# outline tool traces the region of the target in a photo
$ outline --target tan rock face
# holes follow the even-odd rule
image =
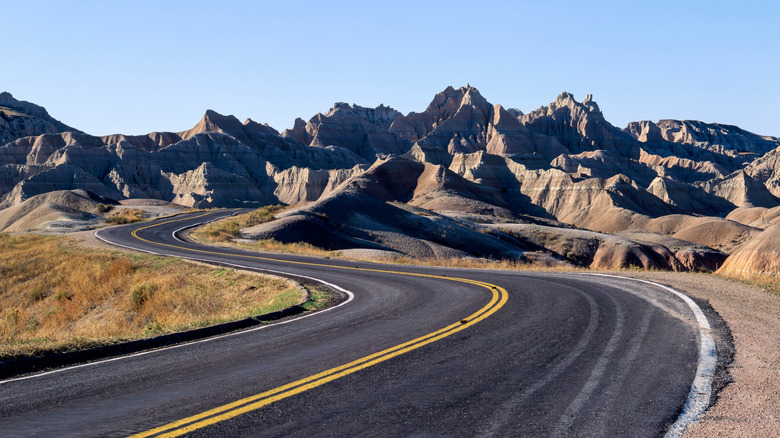
[[[0,93],[0,207],[16,206],[31,198],[57,190],[85,189],[110,199],[154,198],[190,206],[249,206],[312,203],[297,216],[263,235],[317,237],[304,229],[310,225],[343,247],[356,243],[355,236],[343,234],[342,225],[363,236],[357,247],[429,256],[510,254],[515,258],[602,267],[642,266],[669,269],[717,268],[724,253],[732,251],[775,223],[774,210],[780,207],[780,140],[753,134],[732,126],[685,121],[635,122],[622,131],[609,124],[590,94],[581,102],[564,92],[550,104],[527,114],[490,103],[470,85],[439,92],[423,112],[404,115],[382,104],[374,109],[341,103],[307,121],[298,118],[292,128],[280,134],[269,126],[208,110],[191,130],[134,136],[116,135],[96,137],[77,132],[51,118],[43,108]],[[571,242],[574,263],[554,248],[567,230],[576,227],[600,233],[640,233],[643,238],[601,239],[596,247],[587,246],[591,238],[578,237]],[[479,224],[498,222],[547,225],[550,238],[540,243],[529,236],[489,235]],[[432,228],[421,234],[417,228],[420,220]]]
[[[653,142],[664,141],[683,144],[698,145],[704,148],[717,149],[721,147],[725,150],[741,153],[749,153],[764,154],[780,146],[780,139],[766,136],[760,136],[741,129],[735,126],[687,120],[683,121],[677,120],[660,120],[657,124],[649,121],[631,122],[625,130],[642,142]]]
[[[708,192],[727,201],[731,204],[737,207],[764,207],[771,208],[778,205],[778,199],[768,190],[766,186],[759,181],[751,177],[746,170],[740,170],[723,178],[710,180],[705,183],[701,184]]]
[[[767,153],[780,147],[780,139],[767,136],[760,136],[743,130],[735,126],[718,124],[710,124],[694,121],[662,120],[657,123],[646,121],[630,123],[624,131],[641,142],[647,156],[641,157],[640,161],[662,166],[669,170],[671,176],[684,181],[703,181],[713,177],[723,177],[742,168],[746,164]]]
[[[667,178],[657,177],[650,184],[647,188],[647,191],[667,203],[689,213],[702,215],[713,214],[724,214],[732,210],[735,205],[722,197],[711,195],[701,188]]]
[[[745,173],[754,179],[765,185],[774,196],[780,198],[780,147],[779,147],[756,159],[745,168]]]
[[[581,103],[577,102],[572,94],[564,92],[558,96],[554,102],[520,117],[519,120],[531,131],[536,133],[554,137],[572,153],[580,153],[584,151],[601,149],[612,151],[621,156],[632,158],[639,158],[639,144],[634,138],[615,127],[605,120],[599,108],[590,95]]]
[[[769,208],[762,207],[740,208],[732,210],[725,218],[748,226],[765,229],[772,225],[780,222],[780,205],[779,207]]]
[[[68,131],[79,132],[74,129],[52,118],[44,108],[26,101],[20,101],[14,98],[10,93],[2,92],[0,95],[0,145],[23,137],[36,136],[43,134],[51,134]]]
[[[345,181],[363,172],[367,166],[357,165],[350,169],[322,169],[318,170],[305,168],[292,167],[281,171],[269,164],[270,168],[268,174],[275,180],[276,188],[273,194],[281,203],[292,205],[314,201],[328,194]]]
[[[328,186],[345,180],[344,170],[351,169],[364,161],[346,149],[337,147],[313,148],[291,139],[281,138],[272,128],[249,121],[243,124],[231,116],[224,116],[208,111],[193,129],[180,133],[153,133],[147,136],[108,136],[100,138],[78,133],[45,134],[35,137],[25,137],[0,146],[0,186],[3,190],[0,205],[8,206],[17,204],[30,197],[53,190],[69,190],[82,188],[113,199],[133,197],[162,199],[189,206],[227,206],[260,205],[282,202],[299,202],[311,200],[314,193],[322,194]],[[273,177],[280,172],[294,167],[322,173],[325,177],[294,179]],[[277,193],[285,197],[285,201],[278,199]],[[287,183],[298,185],[285,187]],[[339,171],[330,174],[331,169]]]
[[[368,108],[339,102],[331,109],[324,114],[318,114],[305,124],[298,118],[292,130],[287,130],[282,133],[283,137],[296,139],[312,146],[324,147],[332,145],[343,147],[372,162],[377,155],[400,154],[407,152],[411,146],[411,142],[395,134],[388,131],[394,120],[401,115],[397,110],[381,105],[376,108]]]
[[[780,225],[773,225],[754,238],[731,255],[726,261],[718,272],[721,275],[738,278],[754,278],[758,276],[767,278],[776,281],[780,281]]]
[[[641,148],[639,162],[646,165],[654,170],[661,176],[667,176],[683,182],[692,182],[716,178],[721,178],[729,173],[728,169],[721,165],[708,161],[697,161],[678,157],[673,155],[663,156],[649,153]]]

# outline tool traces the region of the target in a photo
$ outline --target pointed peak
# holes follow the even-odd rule
[[[564,91],[556,97],[554,104],[559,107],[567,106],[570,107],[584,107],[589,112],[595,112],[600,113],[600,110],[597,104],[593,99],[592,94],[587,94],[585,98],[581,103],[577,102],[573,94],[568,92]]]
[[[516,116],[499,104],[494,104],[493,109],[494,119],[497,120],[505,118],[510,119],[516,119]]]
[[[595,112],[600,112],[600,110],[597,103],[593,100],[593,95],[588,93],[582,103],[584,106],[588,107],[589,110]]]
[[[0,104],[2,104],[5,102],[18,102],[13,96],[10,92],[8,92],[4,91],[0,93]]]
[[[306,125],[306,121],[299,117],[297,117],[294,122],[293,129],[301,129],[305,128]]]
[[[231,115],[226,116],[218,113],[210,109],[208,109],[198,123],[191,129],[182,133],[181,134],[183,139],[188,139],[198,134],[206,132],[221,132],[241,130],[244,126],[237,118]]]
[[[488,103],[486,100],[479,92],[476,88],[470,86],[462,89],[464,93],[461,105],[471,105],[482,106]]]
[[[44,107],[25,101],[18,100],[9,92],[5,92],[0,93],[0,106],[10,108],[20,113],[37,118],[42,119],[54,125],[55,128],[60,132],[82,132],[60,122],[49,115],[47,111]]]
[[[219,131],[237,127],[242,125],[238,119],[232,115],[223,115],[212,110],[208,109],[205,113],[201,121],[206,124],[205,128],[210,128],[207,130]]]
[[[575,98],[574,100],[574,95],[568,92],[564,91],[557,96],[555,102],[561,104],[565,104],[569,102],[576,102]]]

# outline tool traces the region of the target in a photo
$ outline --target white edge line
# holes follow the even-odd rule
[[[592,273],[588,275],[617,278],[650,284],[672,293],[682,299],[691,309],[699,325],[699,356],[697,370],[688,396],[682,411],[675,422],[665,434],[665,438],[680,438],[688,427],[702,418],[709,404],[717,360],[716,346],[711,333],[711,327],[702,310],[691,298],[684,294],[664,285],[646,280],[607,274]]]
[[[279,271],[235,264],[219,262],[222,264],[238,268],[308,279],[340,291],[348,296],[347,300],[335,306],[287,320],[221,335],[199,340],[166,347],[158,348],[137,353],[61,368],[28,376],[8,379],[0,381],[0,385],[12,382],[31,379],[75,369],[121,360],[142,356],[149,354],[212,341],[233,336],[246,334],[274,326],[291,323],[336,309],[354,300],[354,293],[339,286],[314,277],[307,276]],[[100,230],[96,230],[94,234],[100,240],[109,244],[152,254],[173,257],[169,255],[146,250],[142,250],[119,244],[113,243],[97,235]],[[208,263],[208,260],[194,258],[182,257],[188,259]]]

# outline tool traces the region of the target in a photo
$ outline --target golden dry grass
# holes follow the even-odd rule
[[[117,225],[122,224],[127,224],[142,221],[145,217],[145,213],[142,209],[132,208],[126,208],[122,209],[113,209],[106,217],[106,223]]]
[[[738,281],[745,284],[755,286],[773,295],[780,295],[780,280],[775,276],[767,275],[735,273],[725,273],[717,271],[713,274],[719,277]]]
[[[105,251],[87,250],[67,245],[61,238],[38,235],[12,235],[0,234],[0,357],[82,348],[145,337],[223,322],[282,309],[302,302],[306,295],[291,282],[283,279],[260,276],[188,263],[178,259],[148,256],[134,256]]]
[[[334,252],[336,256],[343,259],[367,262],[372,263],[382,263],[404,265],[412,265],[474,269],[515,270],[552,271],[564,271],[579,272],[587,269],[574,267],[560,266],[547,266],[514,260],[504,259],[470,258],[424,259],[420,259],[406,256],[394,257],[373,257],[369,258],[351,257],[343,257],[339,256],[338,252]]]
[[[240,237],[240,229],[246,228],[268,222],[274,219],[274,213],[278,212],[286,208],[281,205],[274,205],[260,208],[254,211],[218,220],[210,223],[193,231],[190,236],[199,241],[211,243],[224,242],[228,242],[232,239]]]
[[[4,113],[6,116],[23,117],[29,117],[29,115],[20,112],[16,110],[12,109],[8,107],[4,107],[0,106],[0,113]]]
[[[235,243],[234,245],[239,247],[263,251],[274,252],[303,254],[321,256],[333,256],[335,252],[320,248],[305,242],[285,243],[280,242],[274,239],[265,239],[249,243],[242,243],[244,242]]]

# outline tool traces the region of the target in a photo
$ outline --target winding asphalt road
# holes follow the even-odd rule
[[[332,284],[345,298],[342,305],[296,319],[212,339],[0,382],[0,436],[178,436],[349,436],[662,436],[679,417],[687,399],[686,415],[710,396],[702,374],[712,373],[702,356],[715,353],[704,343],[701,320],[697,320],[689,302],[659,286],[622,278],[571,273],[495,271],[385,265],[286,255],[271,255],[208,247],[180,241],[172,231],[227,214],[223,210],[100,230],[100,237],[112,243],[166,255],[230,264],[260,271],[272,271]]]

